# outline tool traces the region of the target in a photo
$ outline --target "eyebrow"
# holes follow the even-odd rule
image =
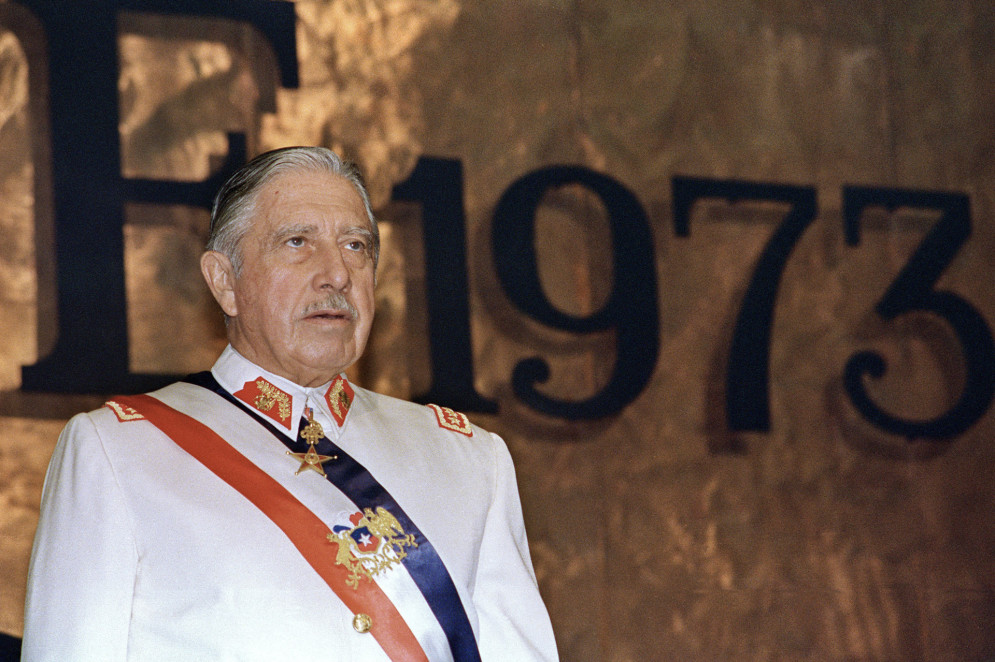
[[[360,226],[355,226],[346,229],[343,233],[345,235],[359,235],[365,238],[369,241],[372,242],[374,238],[374,233],[368,228]]]
[[[315,225],[293,225],[277,228],[273,234],[274,239],[281,241],[290,237],[300,235],[309,235],[314,233],[317,229]]]
[[[317,226],[312,224],[299,224],[282,227],[274,231],[273,236],[275,240],[280,242],[291,237],[301,235],[313,235],[317,230]],[[372,243],[375,237],[374,233],[369,228],[361,226],[353,226],[344,229],[341,235],[356,235],[361,236]]]

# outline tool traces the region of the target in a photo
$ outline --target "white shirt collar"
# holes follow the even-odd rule
[[[300,421],[305,416],[305,405],[312,408],[314,416],[326,431],[326,436],[335,439],[347,422],[347,415],[353,402],[354,392],[344,373],[317,387],[304,387],[260,367],[243,356],[229,344],[212,368],[211,372],[222,387],[256,410],[266,415],[276,428],[291,438],[296,438]]]

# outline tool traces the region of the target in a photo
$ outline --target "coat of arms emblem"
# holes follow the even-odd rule
[[[356,590],[361,578],[371,579],[376,575],[400,563],[407,555],[409,547],[417,547],[414,535],[406,533],[398,520],[386,509],[378,506],[375,511],[365,507],[362,512],[356,512],[349,517],[352,526],[336,525],[327,537],[329,541],[337,543],[336,564],[345,566],[349,573],[346,584]]]

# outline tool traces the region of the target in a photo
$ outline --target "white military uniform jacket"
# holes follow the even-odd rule
[[[375,638],[354,628],[354,616],[277,526],[252,503],[147,420],[124,420],[110,407],[73,417],[60,437],[46,479],[27,592],[23,659],[28,661],[285,660],[388,660]],[[256,366],[228,347],[211,372],[227,392],[249,394],[261,382],[273,397],[260,402],[276,428],[294,440],[307,403],[328,439],[365,467],[396,501],[433,546],[452,579],[485,662],[557,659],[549,617],[538,593],[527,545],[512,462],[502,439],[474,426],[471,436],[445,427],[441,412],[355,387],[351,406],[333,416],[330,385],[305,389]],[[349,527],[358,507],[317,471],[305,470],[273,433],[223,397],[201,386],[179,382],[150,395],[206,425],[287,490],[329,527]],[[405,566],[396,564],[372,578],[399,612],[431,661],[453,659],[442,628]]]

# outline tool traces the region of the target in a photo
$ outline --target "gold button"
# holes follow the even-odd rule
[[[372,626],[372,618],[368,615],[363,613],[359,613],[354,616],[352,626],[359,633],[368,633]]]

